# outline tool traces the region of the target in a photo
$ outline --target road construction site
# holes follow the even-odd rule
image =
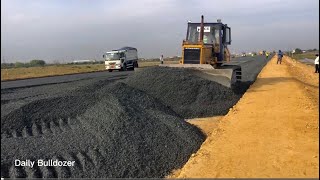
[[[315,73],[310,75],[305,71],[297,71],[304,65],[293,63],[288,59],[280,66],[274,67],[274,58],[271,62],[263,56],[235,58],[230,64],[239,65],[242,69],[242,81],[232,88],[192,75],[192,70],[161,67],[151,67],[140,71],[104,72],[1,82],[1,177],[23,177],[36,178],[40,177],[95,178],[126,177],[284,177],[318,177],[318,148],[314,147],[319,144],[317,131],[318,105],[319,96],[315,95],[319,86]],[[14,165],[15,159],[35,161],[39,159],[48,160],[75,161],[74,166],[62,167],[45,166],[23,167]],[[189,123],[186,119],[224,116],[212,129]],[[307,75],[295,81],[296,72]],[[279,92],[278,86],[288,89]],[[279,105],[290,108],[285,110],[280,109]],[[261,148],[265,151],[256,151],[254,147]],[[299,69],[290,74],[295,67]],[[263,159],[272,156],[271,160]],[[251,110],[242,114],[244,110]],[[262,69],[260,76],[255,80]]]

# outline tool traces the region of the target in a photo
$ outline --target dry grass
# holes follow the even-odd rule
[[[83,65],[56,65],[41,67],[18,68],[2,69],[1,70],[1,81],[10,80],[22,79],[38,77],[44,77],[49,76],[62,75],[80,73],[90,72],[103,71],[105,70],[104,64],[87,64]],[[139,67],[144,67],[155,66],[159,64],[159,62],[153,62],[139,62]],[[165,61],[166,64],[177,63],[179,62],[177,61]]]

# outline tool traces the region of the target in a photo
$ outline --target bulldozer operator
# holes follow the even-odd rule
[[[206,44],[219,44],[219,30],[214,30],[210,32],[204,32],[203,41]],[[198,42],[200,39],[200,32],[199,35]]]

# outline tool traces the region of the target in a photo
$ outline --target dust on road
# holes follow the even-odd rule
[[[182,169],[175,172],[171,177],[188,178],[237,177],[272,177],[276,178],[285,177],[306,177],[319,178],[319,104],[319,74],[316,74],[305,65],[298,63],[287,57],[284,57],[284,62],[280,65],[276,65],[276,57],[274,57],[265,67],[259,75],[256,81],[248,90],[240,100],[221,121],[218,126],[207,139],[203,144],[197,153],[193,155]]]

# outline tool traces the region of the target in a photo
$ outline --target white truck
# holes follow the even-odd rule
[[[138,61],[137,49],[132,47],[125,47],[115,50],[109,51],[103,54],[103,58],[105,59],[105,68],[110,72],[112,72],[114,70],[124,71],[127,70],[134,70],[135,67],[138,67]]]

